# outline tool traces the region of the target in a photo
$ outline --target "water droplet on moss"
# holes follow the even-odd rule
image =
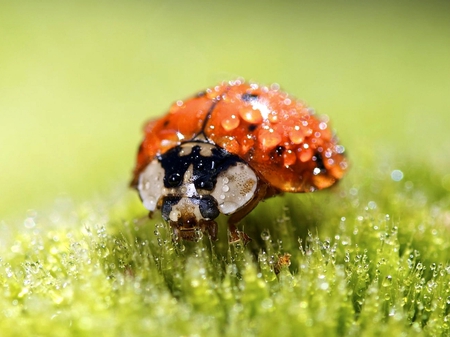
[[[30,229],[35,227],[36,225],[34,218],[30,217],[29,217],[25,219],[24,224],[25,228],[26,228]]]
[[[391,286],[392,282],[392,277],[393,276],[390,275],[386,276],[382,283],[383,288],[384,287],[388,287]]]
[[[267,260],[267,254],[264,252],[263,252],[259,254],[259,261],[265,263]]]
[[[401,181],[403,179],[404,175],[402,171],[398,170],[393,170],[391,173],[391,179],[395,181]]]
[[[270,234],[268,230],[263,230],[261,233],[261,238],[265,241],[271,240],[270,239]]]

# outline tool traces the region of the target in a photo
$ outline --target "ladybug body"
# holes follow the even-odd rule
[[[252,83],[248,84],[238,81],[227,82],[205,91],[186,101],[177,101],[164,117],[149,122],[144,129],[145,137],[139,149],[132,185],[137,189],[145,207],[152,213],[157,210],[161,211],[163,219],[169,222],[177,239],[196,240],[198,230],[208,233],[214,240],[217,236],[217,225],[215,220],[219,214],[229,215],[230,242],[250,239],[236,228],[236,224],[262,200],[282,192],[310,192],[331,186],[344,175],[347,167],[343,147],[338,145],[328,126],[326,119],[318,119],[309,108],[301,102],[291,98],[275,86],[269,88]]]

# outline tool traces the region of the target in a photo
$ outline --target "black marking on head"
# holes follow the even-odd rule
[[[193,143],[192,151],[188,155],[180,156],[181,146],[178,146],[157,157],[165,171],[164,182],[164,186],[168,188],[177,187],[181,185],[185,174],[191,164],[193,167],[193,182],[196,189],[200,189],[212,191],[216,183],[217,177],[221,172],[226,170],[231,166],[236,165],[237,162],[242,161],[236,156],[231,154],[223,149],[216,147],[212,147],[210,156],[203,156],[201,153],[201,143]]]
[[[213,197],[209,195],[206,195],[199,199],[199,206],[200,212],[203,217],[204,218],[210,220],[217,218],[219,215],[218,204],[214,197]]]
[[[200,213],[204,219],[208,220],[212,220],[218,217],[220,213],[218,208],[218,204],[214,197],[207,195],[200,197],[194,197],[189,200],[194,204],[199,206]],[[180,196],[167,196],[162,198],[162,202],[161,213],[164,220],[168,221],[170,218],[170,214],[172,210],[172,207],[176,205],[180,202],[181,198]]]
[[[326,172],[326,168],[324,165],[322,154],[319,152],[317,150],[312,158],[313,162],[314,160],[316,164],[316,168],[319,168],[321,171],[321,173],[325,173]]]
[[[252,102],[258,99],[258,95],[254,94],[252,94],[246,93],[241,96],[242,100],[246,102]]]
[[[163,198],[162,203],[161,214],[164,220],[168,221],[170,217],[170,214],[172,210],[172,206],[176,205],[180,201],[181,197],[175,196],[167,196]]]
[[[282,146],[278,146],[275,148],[275,152],[278,156],[282,156],[285,150],[286,149]]]

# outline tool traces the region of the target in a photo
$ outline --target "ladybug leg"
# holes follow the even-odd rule
[[[241,240],[245,245],[249,243],[252,239],[248,235],[242,231],[239,231],[236,226],[239,222],[257,206],[260,201],[266,198],[269,192],[269,196],[276,194],[266,183],[260,181],[258,188],[253,199],[246,205],[241,209],[229,217],[228,221],[229,239],[229,243],[233,244]]]
[[[244,232],[243,231],[239,231],[235,225],[229,223],[228,227],[229,235],[229,242],[230,244],[234,244],[240,241],[244,242],[244,246],[253,240]]]
[[[202,232],[207,233],[213,242],[218,240],[217,236],[218,228],[217,224],[214,220],[211,220],[207,221],[202,221],[201,224],[201,228]]]
[[[212,241],[217,241],[218,239],[217,235],[218,229],[217,223],[214,221],[213,220],[211,224],[208,228],[208,232],[210,236]]]

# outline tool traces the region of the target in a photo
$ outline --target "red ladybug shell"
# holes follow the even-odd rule
[[[186,101],[177,101],[164,117],[149,122],[145,127],[145,138],[140,147],[132,184],[136,185],[140,174],[155,157],[182,143],[202,135],[210,142],[239,157],[253,169],[272,187],[281,192],[308,192],[329,187],[343,176],[348,165],[343,154],[344,148],[338,145],[326,119],[320,119],[302,102],[294,99],[274,86],[268,87],[245,83],[239,81],[227,82],[209,89]]]

